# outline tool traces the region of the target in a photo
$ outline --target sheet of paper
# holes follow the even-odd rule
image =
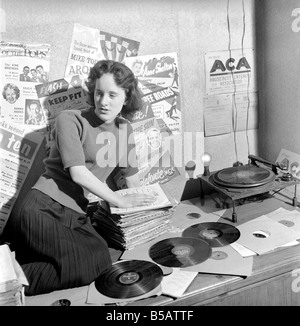
[[[249,130],[258,128],[258,93],[240,93],[233,96],[234,120],[234,131],[240,131]]]
[[[174,269],[172,273],[169,275],[164,276],[162,282],[161,281],[162,292],[163,294],[168,295],[175,298],[178,298],[182,296],[194,279],[198,274],[198,272],[192,271],[188,271],[176,269]]]
[[[9,283],[9,282],[17,280],[17,275],[15,271],[9,247],[5,244],[0,246],[0,285],[5,285],[5,283]]]
[[[222,134],[230,133],[233,131],[232,120],[232,94],[220,94],[218,95],[205,96],[204,101],[204,124],[205,136],[212,136]]]

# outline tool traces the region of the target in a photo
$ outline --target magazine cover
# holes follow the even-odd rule
[[[35,130],[45,127],[46,123],[46,118],[39,102],[36,92],[35,86],[49,81],[50,45],[46,44],[29,44],[0,41],[0,50],[1,64],[0,69],[1,73],[0,80],[0,86],[2,94],[0,104],[0,117],[18,124],[24,124],[28,129]]]
[[[180,174],[178,170],[174,165],[173,156],[175,155],[174,148],[170,148],[170,144],[182,134],[180,101],[179,78],[178,66],[176,53],[167,53],[165,54],[150,55],[131,57],[125,57],[125,63],[134,73],[138,81],[139,87],[143,95],[144,106],[143,111],[134,116],[131,122],[133,128],[137,150],[139,169],[139,176],[142,184],[164,183],[169,181]],[[182,145],[180,140],[179,148]]]
[[[48,147],[52,141],[51,136],[51,131],[54,125],[55,119],[60,112],[64,110],[73,109],[77,110],[83,109],[87,107],[86,98],[86,94],[82,84],[82,81],[79,75],[74,75],[74,76],[56,80],[50,81],[46,83],[36,85],[36,92],[38,97],[39,103],[45,115],[47,127],[47,141]]]
[[[79,75],[82,81],[85,81],[87,78],[91,67],[98,61],[105,58],[101,51],[100,42],[100,34],[98,29],[92,28],[76,23],[73,28],[73,32],[68,59],[65,72],[65,77],[69,77],[75,75]]]
[[[162,137],[181,134],[182,130],[179,81],[179,76],[177,54],[175,53],[167,53],[165,54],[148,55],[133,57],[129,57],[125,58],[125,63],[134,73],[138,80],[139,86],[144,96],[144,100],[150,105],[155,117],[158,122],[160,129],[164,136]]]
[[[0,192],[0,234],[2,233],[21,188],[25,181],[44,137],[43,133],[39,132],[27,132],[24,126],[19,124],[15,124],[2,120],[0,123],[0,129],[1,141],[0,154],[1,172],[0,181],[1,185]]]

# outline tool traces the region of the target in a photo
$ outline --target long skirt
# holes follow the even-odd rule
[[[97,233],[92,225],[89,217],[64,206],[53,200],[52,198],[36,189],[32,189],[27,195],[23,202],[18,215],[13,217],[16,236],[16,259],[20,264],[30,285],[25,287],[25,294],[26,296],[48,293],[53,291],[82,286],[90,284],[105,270],[111,266],[112,262],[108,247],[106,241]]]

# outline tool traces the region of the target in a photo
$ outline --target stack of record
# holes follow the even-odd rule
[[[122,250],[131,249],[137,245],[144,243],[155,238],[170,229],[170,219],[173,213],[174,207],[167,207],[153,210],[141,211],[133,213],[120,215],[118,214],[111,214],[109,210],[99,204],[97,211],[94,212],[92,219],[93,225],[97,231],[107,242],[111,246]]]

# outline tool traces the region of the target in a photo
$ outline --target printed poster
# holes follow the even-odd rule
[[[243,131],[247,130],[258,129],[259,124],[258,107],[258,92],[250,92],[248,93],[238,93],[232,95],[233,99],[234,117],[234,131]]]
[[[0,234],[2,233],[21,188],[24,183],[44,137],[43,133],[35,132],[26,132],[25,126],[18,124],[14,124],[8,121],[0,120],[0,141],[1,145],[0,150],[1,173],[0,180],[0,208],[1,206],[0,215]]]
[[[131,56],[137,56],[140,42],[117,35],[102,31],[98,29],[89,27],[76,23],[74,26],[70,49],[65,73],[65,77],[76,75],[79,75],[82,80],[86,81],[89,74],[90,68],[94,66],[97,61],[104,59],[109,59],[121,62],[123,62],[126,57]]]
[[[205,63],[206,85],[206,94],[208,95],[212,94],[229,93],[256,91],[256,78],[255,73],[256,69],[255,64],[254,49],[238,49],[236,50],[227,50],[223,51],[209,52],[205,54]]]
[[[100,30],[100,42],[101,50],[105,58],[108,59],[124,63],[125,58],[137,56],[140,44],[140,42],[130,39],[117,35],[106,32]]]
[[[90,68],[98,61],[105,58],[101,50],[100,43],[100,34],[98,29],[87,27],[80,24],[76,23],[73,28],[73,33],[70,48],[67,64],[65,72],[65,77],[69,77],[75,75],[79,75],[83,82],[86,80],[89,74]]]
[[[139,168],[139,175],[142,184],[146,185],[158,182],[163,183],[167,182],[180,174],[178,170],[175,166],[172,157],[173,153],[167,140],[177,135],[181,136],[181,118],[178,65],[176,53],[130,57],[125,58],[125,63],[134,73],[138,81],[139,87],[143,95],[143,100],[145,104],[143,112],[139,112],[131,121],[133,128],[137,148]]]
[[[135,115],[131,121],[136,147],[137,159],[139,172],[139,178],[141,182],[141,185],[147,185],[159,182],[160,183],[164,183],[169,181],[180,174],[178,170],[174,165],[172,158],[168,149],[164,149],[162,134],[158,122],[155,117],[150,105],[148,103],[144,103],[143,109]],[[113,176],[118,189],[126,188],[126,183],[120,172]]]
[[[232,94],[219,94],[217,95],[212,95],[204,97],[204,132],[206,137],[211,136],[225,134],[233,132],[233,119]]]
[[[0,79],[0,86],[2,94],[0,102],[0,119],[9,120],[13,123],[25,125],[27,129],[35,130],[44,128],[46,124],[46,117],[40,105],[36,92],[35,86],[49,81],[50,44],[29,44],[0,41],[0,52],[1,62],[0,70],[1,74]]]
[[[220,94],[208,95],[204,97],[204,129],[206,137],[230,133],[234,131],[244,131],[258,128],[258,97],[257,93],[252,92],[250,93]]]
[[[144,96],[144,101],[150,105],[155,117],[159,124],[163,137],[180,134],[182,133],[180,97],[178,62],[176,53],[167,53],[165,54],[149,55],[125,58],[125,63],[134,73],[138,80],[139,86]]]
[[[87,104],[86,102],[85,91],[82,84],[83,82],[79,75],[74,75],[74,76],[56,80],[51,81],[47,83],[41,84],[36,85],[36,92],[41,106],[45,114],[47,122],[47,145],[50,146],[51,138],[51,131],[54,125],[55,119],[61,111],[71,109],[78,110],[86,108]]]

